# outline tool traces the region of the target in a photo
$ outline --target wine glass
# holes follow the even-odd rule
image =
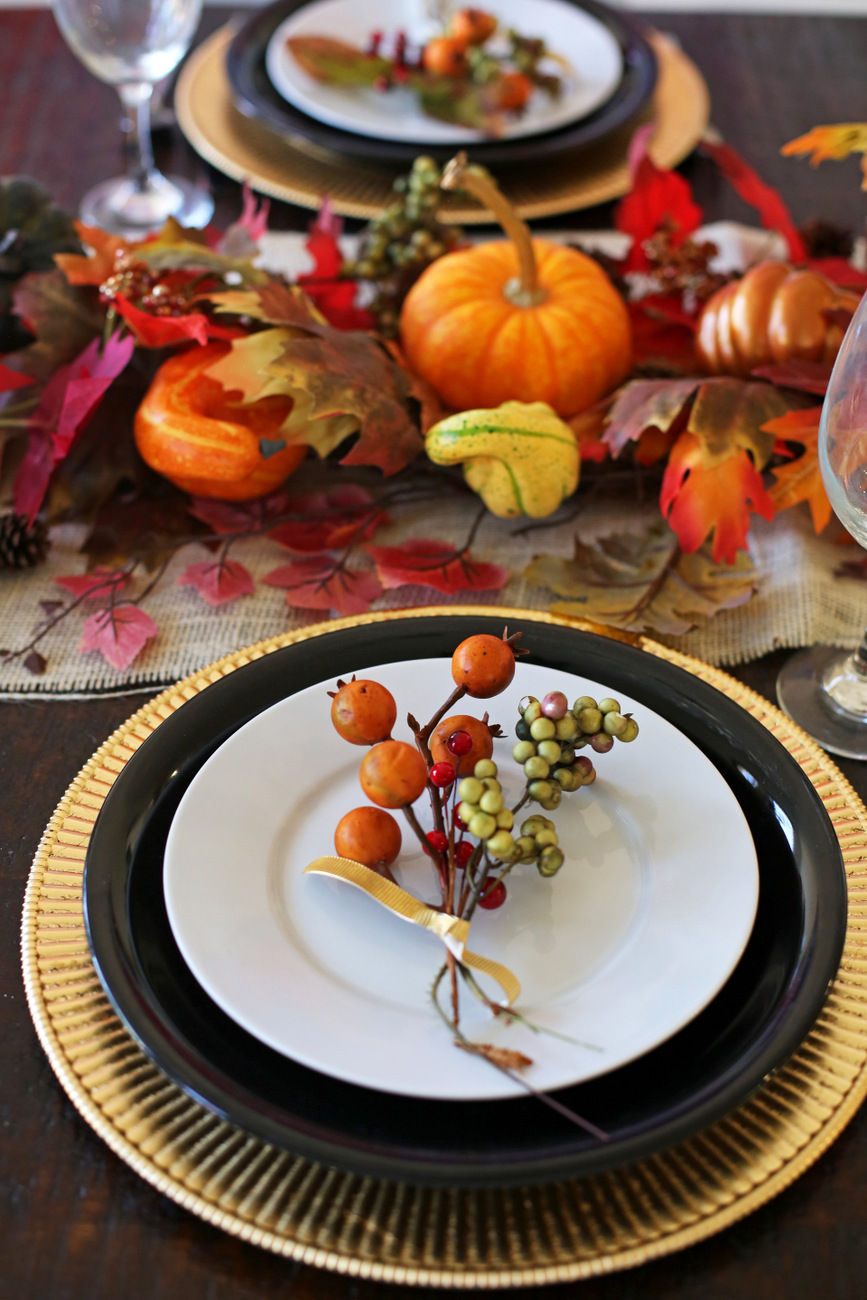
[[[836,515],[860,544],[867,548],[867,293],[850,323],[836,360],[822,410],[819,437],[819,462],[823,482]],[[867,630],[854,653],[823,645],[799,652],[788,660],[777,679],[777,696],[782,709],[827,750],[849,758],[867,759]]]
[[[150,126],[150,107],[155,83],[167,76],[179,62],[190,45],[200,17],[202,0],[54,0],[54,12],[60,31],[73,52],[97,78],[116,87],[123,106],[135,124],[127,175],[101,183],[86,194],[79,210],[83,221],[121,234],[143,235],[162,226],[170,216],[185,226],[203,226],[213,213],[213,202],[207,191],[183,178],[165,176],[154,167]]]

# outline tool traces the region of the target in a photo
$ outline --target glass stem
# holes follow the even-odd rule
[[[122,103],[134,124],[128,135],[129,160],[128,171],[140,193],[150,188],[154,167],[151,134],[150,109],[153,92],[153,84],[137,82],[120,85],[117,90]]]

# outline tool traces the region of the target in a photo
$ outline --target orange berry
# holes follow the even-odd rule
[[[452,657],[452,675],[456,684],[465,686],[470,697],[486,699],[501,693],[512,681],[515,669],[515,657],[511,646],[501,638],[485,634],[477,634],[466,639],[457,648]]]
[[[465,8],[454,13],[449,24],[449,35],[461,41],[466,45],[473,45],[482,44],[493,35],[497,27],[497,19],[492,15],[482,10],[473,8]]]
[[[339,687],[332,700],[331,717],[333,725],[342,738],[353,744],[374,744],[389,737],[396,719],[396,704],[390,692],[383,685],[371,680],[353,680]]]
[[[467,68],[467,60],[465,50],[465,43],[450,37],[437,37],[427,42],[422,53],[422,63],[425,69],[436,74],[455,77],[463,75]]]
[[[434,762],[449,762],[455,766],[458,776],[471,775],[477,761],[491,758],[493,751],[493,739],[490,728],[487,723],[468,715],[452,715],[440,721],[431,736],[429,746]],[[466,731],[472,740],[472,748],[465,754],[457,755],[448,748],[448,737],[455,731]]]
[[[505,72],[496,83],[496,103],[498,108],[505,111],[516,111],[524,108],[532,96],[534,88],[533,84],[527,76],[518,72]]]
[[[363,760],[360,769],[360,782],[365,793],[372,802],[383,808],[398,808],[413,803],[427,786],[427,769],[424,759],[414,746],[401,741],[387,740],[373,746]]]
[[[365,806],[352,810],[343,816],[335,829],[334,844],[338,855],[361,863],[372,869],[391,865],[399,855],[402,841],[400,828],[394,817],[380,808]]]

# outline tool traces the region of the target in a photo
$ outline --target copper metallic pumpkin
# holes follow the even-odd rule
[[[839,288],[816,270],[794,270],[788,263],[768,260],[750,269],[743,277],[724,286],[710,297],[699,318],[696,345],[700,365],[710,373],[744,376],[761,367],[794,359],[831,363],[835,358],[850,318],[858,304],[860,295]]]

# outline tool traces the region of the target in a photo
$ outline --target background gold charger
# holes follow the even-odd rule
[[[337,214],[369,220],[390,200],[392,182],[401,169],[356,163],[297,137],[291,142],[260,122],[244,117],[234,106],[226,71],[226,53],[235,31],[229,24],[199,46],[185,63],[175,89],[175,109],[180,127],[194,149],[213,166],[238,181],[248,180],[257,191],[303,207],[317,209],[326,193]],[[625,151],[636,122],[589,148],[531,167],[503,169],[497,181],[525,219],[550,216],[598,204],[624,195],[631,186]],[[709,120],[709,91],[696,67],[670,40],[655,32],[649,34],[659,63],[659,79],[644,120],[656,121],[652,152],[659,166],[670,167],[681,161],[700,141]],[[448,216],[461,224],[490,221],[490,213],[457,201],[448,207]]]
[[[849,889],[847,934],[841,965],[817,1022],[794,1056],[768,1078],[746,1104],[691,1139],[637,1162],[599,1174],[534,1187],[485,1189],[422,1188],[349,1174],[293,1156],[225,1122],[181,1091],[148,1059],[114,1014],[93,966],[82,921],[82,875],[91,828],[117,775],[144,740],[187,700],[241,666],[279,648],[338,628],[455,612],[451,607],[364,615],[299,629],[230,655],[170,688],[139,710],[102,745],[73,782],[46,829],[30,871],[22,927],[22,958],[29,1008],[42,1044],[63,1087],[87,1123],[144,1179],[187,1209],[236,1236],[293,1259],[343,1273],[412,1285],[487,1288],[562,1282],[629,1267],[705,1239],[763,1204],[796,1179],[838,1136],[867,1094],[867,809],[825,753],[776,708],[723,672],[645,638],[638,643],[645,652],[672,662],[721,690],[765,725],[798,762],[824,803],[842,848]],[[576,623],[542,613],[487,607],[460,611],[576,627]]]

